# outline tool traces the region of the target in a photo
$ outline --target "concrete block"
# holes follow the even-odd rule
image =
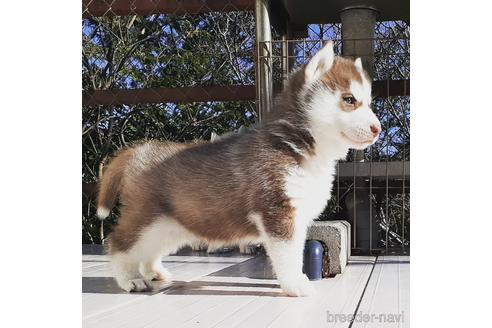
[[[351,243],[350,239],[351,233],[350,225],[347,221],[339,220],[332,221],[314,221],[311,226],[309,226],[306,240],[318,240],[324,243],[328,249],[330,275],[335,274],[343,273],[350,255]]]

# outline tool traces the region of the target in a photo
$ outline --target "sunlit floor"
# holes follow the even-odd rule
[[[298,298],[288,297],[283,294],[272,274],[268,261],[264,255],[246,256],[236,252],[217,255],[208,255],[203,252],[184,251],[178,256],[163,257],[164,266],[172,272],[175,282],[163,286],[156,283],[154,292],[131,294],[121,291],[111,277],[108,260],[104,255],[88,254],[97,252],[86,249],[83,258],[83,327],[280,327],[410,327],[409,296],[409,278],[410,260],[409,256],[352,257],[344,273],[335,277],[313,282],[317,293],[310,297]]]

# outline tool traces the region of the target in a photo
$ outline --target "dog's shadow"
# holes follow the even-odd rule
[[[165,284],[158,282],[153,282],[153,290],[149,292],[134,293],[140,295],[153,295],[161,293],[172,295],[225,295],[236,296],[240,295],[259,296],[273,296],[271,297],[286,296],[280,291],[280,286],[272,281],[272,283],[264,282],[231,282],[209,281],[194,281],[190,282],[178,281],[172,281],[174,282]],[[275,279],[272,268],[266,256],[259,256],[210,274],[209,276],[220,277],[244,277],[252,279],[272,280]],[[87,293],[110,294],[129,294],[119,288],[113,277],[82,277],[82,292]],[[255,290],[255,288],[272,289],[272,291],[261,291]],[[231,287],[237,290],[230,290]],[[223,291],[220,287],[224,287]]]
[[[260,296],[281,297],[286,296],[280,289],[280,285],[273,283],[272,284],[266,283],[222,282],[218,281],[195,281],[193,282],[175,282],[173,285],[165,294],[172,295],[216,295],[239,296]],[[255,288],[271,289],[271,291],[262,290],[264,291],[255,290]],[[227,290],[232,287],[237,289],[233,290]],[[237,288],[243,289],[238,291]]]
[[[153,290],[148,292],[130,293],[133,295],[146,295],[150,296],[162,293],[169,295],[217,295],[240,296],[269,296],[273,297],[286,296],[280,289],[280,285],[273,283],[254,283],[232,282],[208,281],[194,281],[190,282],[178,281],[174,281],[165,285],[158,282],[153,282]],[[112,294],[130,294],[125,291],[121,290],[115,281],[112,277],[83,277],[82,284],[82,293]],[[272,289],[272,291],[261,291],[255,290],[255,288]],[[241,290],[228,290],[230,287],[243,289]]]
[[[223,269],[210,274],[208,275],[211,276],[240,277],[244,277],[252,279],[276,279],[271,264],[266,255],[260,255],[237,264]]]

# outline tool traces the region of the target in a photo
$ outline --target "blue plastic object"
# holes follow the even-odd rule
[[[320,242],[316,240],[308,240],[305,245],[304,252],[303,269],[303,273],[305,273],[310,280],[320,280],[322,277],[322,264],[324,248]]]

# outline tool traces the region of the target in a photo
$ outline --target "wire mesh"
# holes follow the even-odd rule
[[[82,235],[84,243],[101,243],[104,236],[100,229],[100,221],[96,218],[94,204],[95,184],[98,180],[101,164],[118,149],[144,139],[156,139],[181,141],[197,139],[209,139],[212,132],[220,134],[252,124],[256,117],[254,91],[255,78],[254,69],[255,27],[253,1],[235,0],[168,1],[148,0],[123,1],[93,0],[83,2],[82,33],[82,87],[83,91],[82,130],[83,160],[82,177],[84,190]],[[107,231],[114,222],[117,212],[103,222]],[[214,101],[214,99],[227,99],[231,101]]]
[[[223,92],[230,92],[228,99],[235,99],[235,86],[250,86],[255,89],[255,25],[252,0],[176,1],[142,0],[128,1],[84,0],[83,5],[82,34],[82,86],[84,98],[82,129],[83,157],[83,178],[87,191],[83,201],[83,243],[101,243],[104,233],[96,219],[92,194],[101,168],[100,164],[118,149],[142,139],[184,140],[208,139],[212,131],[220,134],[252,124],[257,118],[254,97],[238,97],[241,101],[214,101],[209,87],[224,86]],[[402,81],[400,95],[395,95],[393,84],[380,84],[378,96],[374,99],[373,106],[384,128],[377,143],[365,152],[361,163],[350,157],[338,166],[332,198],[320,219],[348,219],[353,225],[353,251],[407,252],[410,240],[409,225],[409,142],[409,118],[410,104],[407,90],[409,78],[409,31],[405,22],[379,22],[375,28],[374,51],[374,81]],[[286,40],[291,50],[286,54],[286,46],[279,41],[272,42],[271,64],[274,81],[281,83],[286,72],[302,64],[322,46],[323,40],[335,40],[335,51],[342,54],[343,46],[340,24],[314,24],[308,26],[308,37],[302,40]],[[179,93],[179,100],[163,98],[162,88],[172,88]],[[114,213],[104,224],[111,227],[118,213]],[[96,92],[104,92],[104,103],[96,96]],[[166,101],[149,101],[149,94]],[[148,94],[127,92],[143,90]],[[123,101],[120,92],[126,93]]]
[[[303,64],[321,48],[326,41],[333,40],[335,52],[342,55],[344,44],[368,41],[373,43],[374,53],[358,53],[359,58],[369,57],[374,64],[373,75],[373,90],[375,94],[372,106],[382,125],[382,131],[377,142],[360,154],[349,153],[347,159],[339,164],[331,199],[319,219],[324,220],[340,219],[349,221],[352,225],[352,252],[357,253],[370,253],[405,254],[409,253],[410,237],[410,175],[409,171],[410,151],[410,106],[409,89],[410,67],[410,42],[408,25],[402,21],[378,22],[375,29],[375,37],[371,39],[342,39],[340,24],[317,24],[308,26],[308,37],[300,40],[275,40],[271,42],[270,68],[274,83],[274,90],[280,91],[282,83],[287,76],[285,66],[291,71]],[[395,93],[395,85],[400,87]]]

